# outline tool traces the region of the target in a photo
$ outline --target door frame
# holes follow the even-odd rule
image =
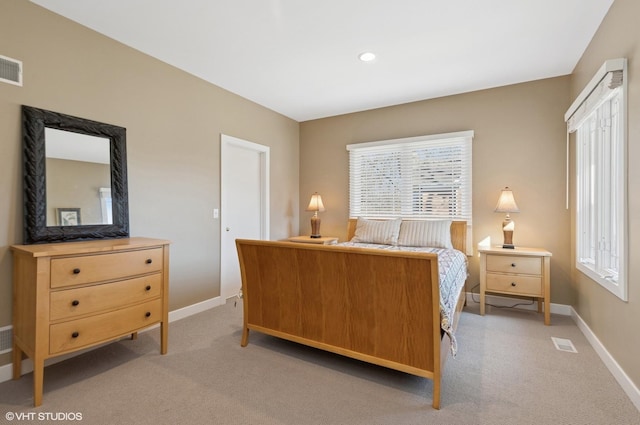
[[[223,227],[227,204],[229,194],[226,193],[224,171],[225,164],[228,157],[228,148],[231,146],[238,146],[242,148],[254,151],[259,154],[260,164],[260,235],[260,239],[264,240],[268,240],[270,236],[269,215],[269,195],[270,155],[270,147],[259,144],[221,133],[220,170],[220,209],[221,213],[220,228],[220,273],[219,277],[220,287],[220,298],[226,299],[234,295],[235,291],[229,293],[225,293],[222,280],[224,264],[222,262],[222,255],[224,235],[224,231]]]

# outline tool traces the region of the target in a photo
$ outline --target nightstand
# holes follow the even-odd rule
[[[550,258],[552,254],[544,249],[519,247],[512,249],[505,249],[501,247],[485,247],[479,248],[480,258],[480,314],[485,315],[485,304],[486,292],[533,297],[538,299],[538,312],[542,311],[542,302],[544,302],[544,325],[550,325]]]
[[[337,244],[338,241],[338,237],[326,237],[328,236],[317,238],[312,238],[309,236],[294,236],[296,237],[291,237],[286,240],[291,242],[306,243],[317,244],[330,245]]]

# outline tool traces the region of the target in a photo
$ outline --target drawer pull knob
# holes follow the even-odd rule
[[[151,312],[146,312],[145,317],[147,317],[147,318],[151,316]]]
[[[151,290],[151,286],[149,285],[148,284],[145,288],[146,291],[150,291]]]
[[[146,264],[151,264],[152,262],[152,258],[151,260],[150,258],[146,260]]]
[[[511,284],[512,287],[515,287],[516,285],[515,281],[514,283],[513,281]]]
[[[73,332],[71,336],[73,337],[71,338],[77,338],[79,336],[79,332],[75,331],[77,332]]]
[[[511,263],[511,267],[516,267],[516,264],[515,263]]]
[[[79,274],[81,270],[78,268],[74,268],[73,270],[73,274]]]
[[[80,302],[77,300],[73,300],[71,304],[73,305],[71,306],[78,306]]]

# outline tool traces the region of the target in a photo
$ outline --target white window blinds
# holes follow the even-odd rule
[[[470,225],[472,218],[472,166],[472,145],[473,131],[453,133],[348,145],[350,161],[350,216],[355,217],[388,218],[392,217],[466,220]]]

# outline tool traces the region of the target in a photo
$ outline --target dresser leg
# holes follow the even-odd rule
[[[161,322],[161,354],[166,354],[168,349],[168,322],[165,320]]]
[[[44,361],[43,359],[33,359],[33,372],[34,394],[34,407],[40,406],[42,404],[43,390]]]
[[[18,380],[21,376],[21,370],[22,358],[23,352],[14,341],[13,346],[12,358],[13,368],[13,380]]]
[[[138,336],[138,333],[137,332],[133,332],[131,335],[131,338],[129,339],[133,340],[137,340]]]

